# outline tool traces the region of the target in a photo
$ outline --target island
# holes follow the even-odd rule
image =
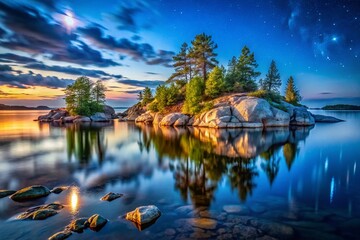
[[[334,105],[327,105],[321,108],[323,110],[360,110],[360,106],[356,105],[342,104],[338,104]]]
[[[24,106],[16,106],[18,105],[12,106],[10,105],[0,104],[0,110],[51,110],[51,108],[47,106],[28,107]]]

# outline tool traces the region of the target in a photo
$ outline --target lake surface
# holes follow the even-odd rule
[[[53,194],[35,201],[18,203],[6,197],[0,200],[0,239],[45,239],[64,228],[73,219],[98,213],[110,220],[99,233],[88,230],[81,234],[74,233],[69,239],[177,239],[200,238],[223,239],[273,239],[269,236],[281,239],[360,239],[360,112],[338,111],[315,112],[337,117],[347,121],[333,124],[318,124],[312,128],[270,129],[266,131],[237,129],[223,130],[200,128],[162,128],[115,121],[110,124],[86,126],[66,125],[55,125],[31,121],[44,112],[39,111],[0,111],[0,189],[16,190],[32,185],[39,184],[51,188],[64,185],[72,187],[60,194]],[[161,217],[152,225],[144,229],[139,229],[132,223],[124,219],[123,215],[139,206],[155,204],[162,212]],[[13,220],[16,216],[30,207],[57,201],[66,206],[59,214],[42,221],[27,221]],[[110,191],[125,194],[122,198],[109,202],[99,201],[101,197]]]

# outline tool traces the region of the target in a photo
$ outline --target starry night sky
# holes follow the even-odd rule
[[[34,106],[38,105],[63,106],[63,88],[79,76],[85,75],[93,79],[103,79],[109,90],[107,94],[109,104],[115,106],[128,106],[136,102],[137,92],[147,85],[154,90],[157,85],[168,78],[172,72],[172,56],[179,51],[182,42],[190,43],[195,35],[203,32],[212,35],[214,42],[218,44],[217,54],[220,64],[226,66],[232,56],[239,56],[242,46],[247,45],[254,53],[263,77],[272,59],[276,60],[284,85],[289,75],[293,76],[306,105],[317,107],[329,103],[349,103],[360,104],[360,1],[290,0],[241,0],[237,1],[223,0],[185,0],[181,1],[161,0],[108,0],[104,1],[74,0],[29,0],[7,1],[1,0],[0,5],[0,103]]]

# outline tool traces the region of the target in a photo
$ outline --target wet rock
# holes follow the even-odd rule
[[[87,220],[90,229],[95,231],[99,231],[105,226],[108,221],[108,220],[103,217],[102,216],[98,214],[94,214]]]
[[[192,226],[204,229],[215,229],[217,225],[217,221],[213,219],[205,218],[191,218],[186,221]]]
[[[233,235],[229,233],[225,233],[227,234],[223,234],[217,237],[216,239],[219,240],[227,240],[234,239]]]
[[[34,185],[26,188],[24,188],[16,192],[12,195],[10,197],[12,200],[17,201],[24,201],[36,199],[47,196],[50,194],[50,190],[46,187],[38,185]]]
[[[256,238],[256,240],[277,240],[277,239],[267,235],[264,235],[264,236]]]
[[[58,203],[50,203],[52,204],[43,205],[30,208],[26,210],[27,211],[23,213],[18,216],[17,215],[17,219],[23,220],[27,219],[36,220],[42,220],[55,215],[58,213],[57,210],[61,210],[64,206]]]
[[[232,225],[242,223],[240,224],[247,225],[251,219],[255,219],[253,217],[247,216],[242,216],[231,214],[230,213],[227,217],[226,222],[228,223],[232,223]]]
[[[67,227],[69,230],[74,232],[81,233],[87,228],[89,224],[87,220],[87,218],[80,218],[73,220]]]
[[[50,240],[61,240],[66,239],[72,235],[72,232],[70,231],[65,230],[57,233],[56,233],[47,239]]]
[[[73,122],[76,123],[91,122],[91,119],[89,117],[83,116],[79,116],[75,118]]]
[[[32,219],[35,220],[43,220],[49,217],[56,215],[58,212],[52,209],[41,209],[39,210],[38,210],[33,213],[32,214]]]
[[[175,212],[179,214],[183,214],[184,215],[190,213],[192,210],[193,212],[193,206],[191,205],[187,205],[185,206],[181,206],[175,209]]]
[[[105,201],[109,201],[109,202],[114,200],[123,196],[123,194],[116,193],[110,192],[108,193],[99,200]]]
[[[315,124],[315,120],[311,113],[307,111],[307,109],[303,107],[295,107],[293,111],[293,115],[291,116],[290,123],[291,125],[302,126],[310,126]]]
[[[287,239],[291,238],[294,234],[294,232],[293,228],[287,225],[274,222],[265,220],[257,219],[253,219],[249,221],[251,225],[252,226],[271,236],[282,239]]]
[[[247,207],[242,205],[225,205],[224,207],[223,205],[223,210],[228,213],[240,213],[247,214],[249,211]]]
[[[10,190],[0,190],[0,198],[3,198],[10,195],[14,194],[16,191]]]
[[[155,206],[153,205],[150,205],[146,206],[141,206],[137,208],[133,211],[126,214],[126,219],[134,222],[141,225],[151,223],[155,221],[156,219],[160,217],[161,213],[159,209]]]
[[[192,239],[207,239],[211,238],[212,234],[208,232],[195,232],[191,234],[190,237]]]
[[[200,211],[199,214],[200,217],[210,218],[214,219],[218,219],[217,218],[221,213],[217,211],[209,210],[203,210],[205,211]]]
[[[52,193],[59,194],[63,191],[67,190],[69,187],[67,186],[60,186],[58,187],[54,187],[50,192]]]

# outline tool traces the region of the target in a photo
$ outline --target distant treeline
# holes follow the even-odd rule
[[[335,105],[327,105],[322,108],[322,110],[360,110],[360,106],[354,105],[342,104],[339,104]]]
[[[0,110],[50,110],[52,109],[46,106],[29,107],[23,106],[11,106],[3,104],[0,104]]]

